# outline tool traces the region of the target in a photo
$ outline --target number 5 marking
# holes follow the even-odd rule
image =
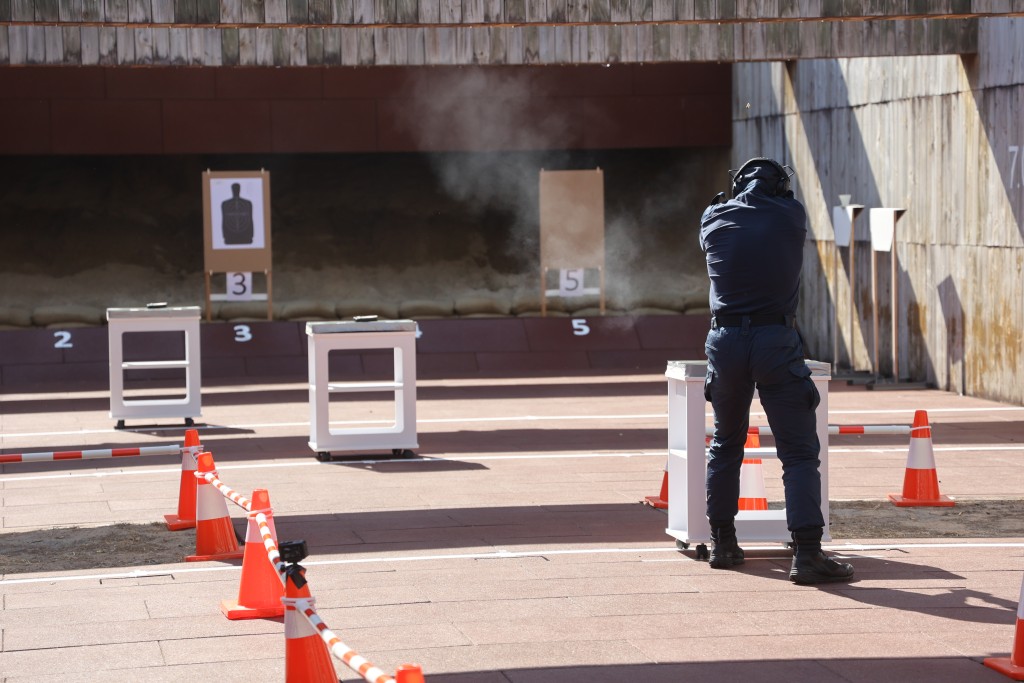
[[[54,345],[54,348],[73,348],[73,344],[71,341],[72,334],[68,331],[55,331],[54,336],[57,340]]]
[[[234,326],[235,337],[234,338],[235,342],[243,343],[252,340],[253,336],[249,325],[240,324]]]
[[[587,336],[590,332],[590,328],[585,319],[573,319],[571,322],[574,336]]]

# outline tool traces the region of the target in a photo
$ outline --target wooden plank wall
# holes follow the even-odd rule
[[[0,64],[276,66],[332,65],[511,64],[582,64],[688,61],[744,61],[861,56],[971,53],[977,49],[975,16],[986,11],[1024,11],[1024,0],[967,0],[880,2],[869,0],[609,0],[227,0],[0,0]]]
[[[981,20],[978,55],[836,60],[779,65],[754,64],[734,66],[734,163],[762,153],[778,155],[797,169],[796,186],[809,211],[810,228],[800,324],[815,357],[832,359],[832,316],[837,313],[840,324],[839,367],[870,371],[874,355],[870,265],[872,257],[867,208],[857,222],[856,275],[851,279],[848,249],[840,250],[837,279],[831,276],[835,258],[831,212],[843,193],[867,207],[903,207],[907,211],[897,225],[899,366],[903,377],[929,381],[944,389],[1024,404],[1024,141],[1018,115],[1024,108],[1024,18]],[[889,254],[878,254],[880,374],[891,375]]]
[[[675,21],[692,22],[764,22],[783,23],[789,20],[856,20],[876,18],[917,18],[984,15],[1024,12],[1024,4],[1018,0],[593,0],[329,0],[0,0],[0,20],[26,23],[199,24],[290,24],[294,25],[375,24],[619,23]]]

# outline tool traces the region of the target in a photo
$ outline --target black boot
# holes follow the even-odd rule
[[[730,568],[744,563],[744,552],[738,545],[735,527],[732,521],[722,522],[711,520],[711,533],[713,545],[709,559],[710,566],[717,569]]]
[[[794,553],[790,575],[790,580],[797,584],[806,585],[847,581],[853,578],[854,570],[852,565],[835,561],[825,555],[821,548],[822,529],[808,529],[793,532]]]

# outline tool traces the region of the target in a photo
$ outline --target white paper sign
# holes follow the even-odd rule
[[[230,301],[250,301],[253,299],[252,276],[252,272],[231,272],[226,274],[227,290],[225,300]]]
[[[832,212],[832,220],[834,229],[836,246],[843,247],[848,247],[851,240],[851,236],[852,222],[846,206],[834,206]]]
[[[212,227],[212,249],[264,249],[263,178],[215,178],[210,180],[210,212]]]
[[[891,252],[893,244],[896,220],[905,210],[898,208],[872,208],[869,212],[869,222],[872,250],[882,252]]]
[[[558,295],[562,297],[577,297],[582,296],[587,293],[584,289],[584,279],[585,269],[561,269],[559,275],[559,284]]]

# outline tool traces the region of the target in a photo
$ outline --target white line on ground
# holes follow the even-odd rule
[[[434,457],[370,459],[337,461],[333,463],[324,463],[304,458],[311,458],[312,454],[304,455],[302,460],[272,463],[240,464],[217,464],[218,471],[321,466],[329,466],[341,464],[354,465],[392,464],[398,462],[405,464],[444,462],[472,462],[518,460],[547,460],[603,458],[666,457],[664,451],[649,452],[505,454],[499,455],[462,455],[451,457]],[[97,478],[119,476],[134,476],[158,474],[180,474],[180,467],[168,468],[151,468],[120,470],[98,470],[87,472],[62,472],[51,474],[23,475],[0,475],[0,482],[85,478]],[[996,446],[988,444],[933,447],[934,452],[960,453],[1004,451],[1024,451],[1024,444],[1012,446]],[[881,448],[830,448],[828,453],[879,454],[895,453],[907,454],[907,447]],[[11,465],[17,467],[19,462]]]
[[[553,421],[592,420],[667,420],[667,413],[647,414],[535,416],[531,415],[509,416],[442,418],[418,418],[417,424],[444,424]],[[3,438],[63,436],[93,434],[124,434],[126,430],[106,429],[93,429],[35,432],[10,432],[3,434]],[[230,425],[195,425],[198,431],[210,431],[220,429],[260,429],[308,427],[308,421],[297,422],[257,423]],[[1024,411],[1024,406],[997,406],[972,408],[939,408],[927,409],[929,414],[942,414],[1012,412]],[[912,415],[914,409],[859,410],[832,410],[828,415]],[[331,425],[390,424],[394,421],[381,420],[377,421],[332,421]],[[145,427],[145,432],[157,432],[164,431],[179,432],[186,428],[182,425]],[[763,412],[751,412],[752,417],[765,417]],[[711,413],[705,413],[706,418],[714,417]]]
[[[652,548],[614,548],[568,549],[561,550],[545,549],[518,551],[499,550],[495,552],[419,555],[408,555],[314,561],[303,561],[303,567],[369,564],[380,564],[431,561],[493,559],[508,559],[576,555],[660,553],[668,552],[680,553],[675,547],[656,547]],[[103,574],[81,574],[0,580],[0,585],[5,585],[133,578],[242,570],[240,565],[209,567],[167,568]],[[939,548],[971,549],[1024,548],[1024,543],[1014,542],[996,542],[976,543],[904,543],[882,544],[841,544],[824,546],[825,550],[840,552],[847,556],[851,553]],[[781,545],[766,546],[745,546],[744,550],[779,550]]]

